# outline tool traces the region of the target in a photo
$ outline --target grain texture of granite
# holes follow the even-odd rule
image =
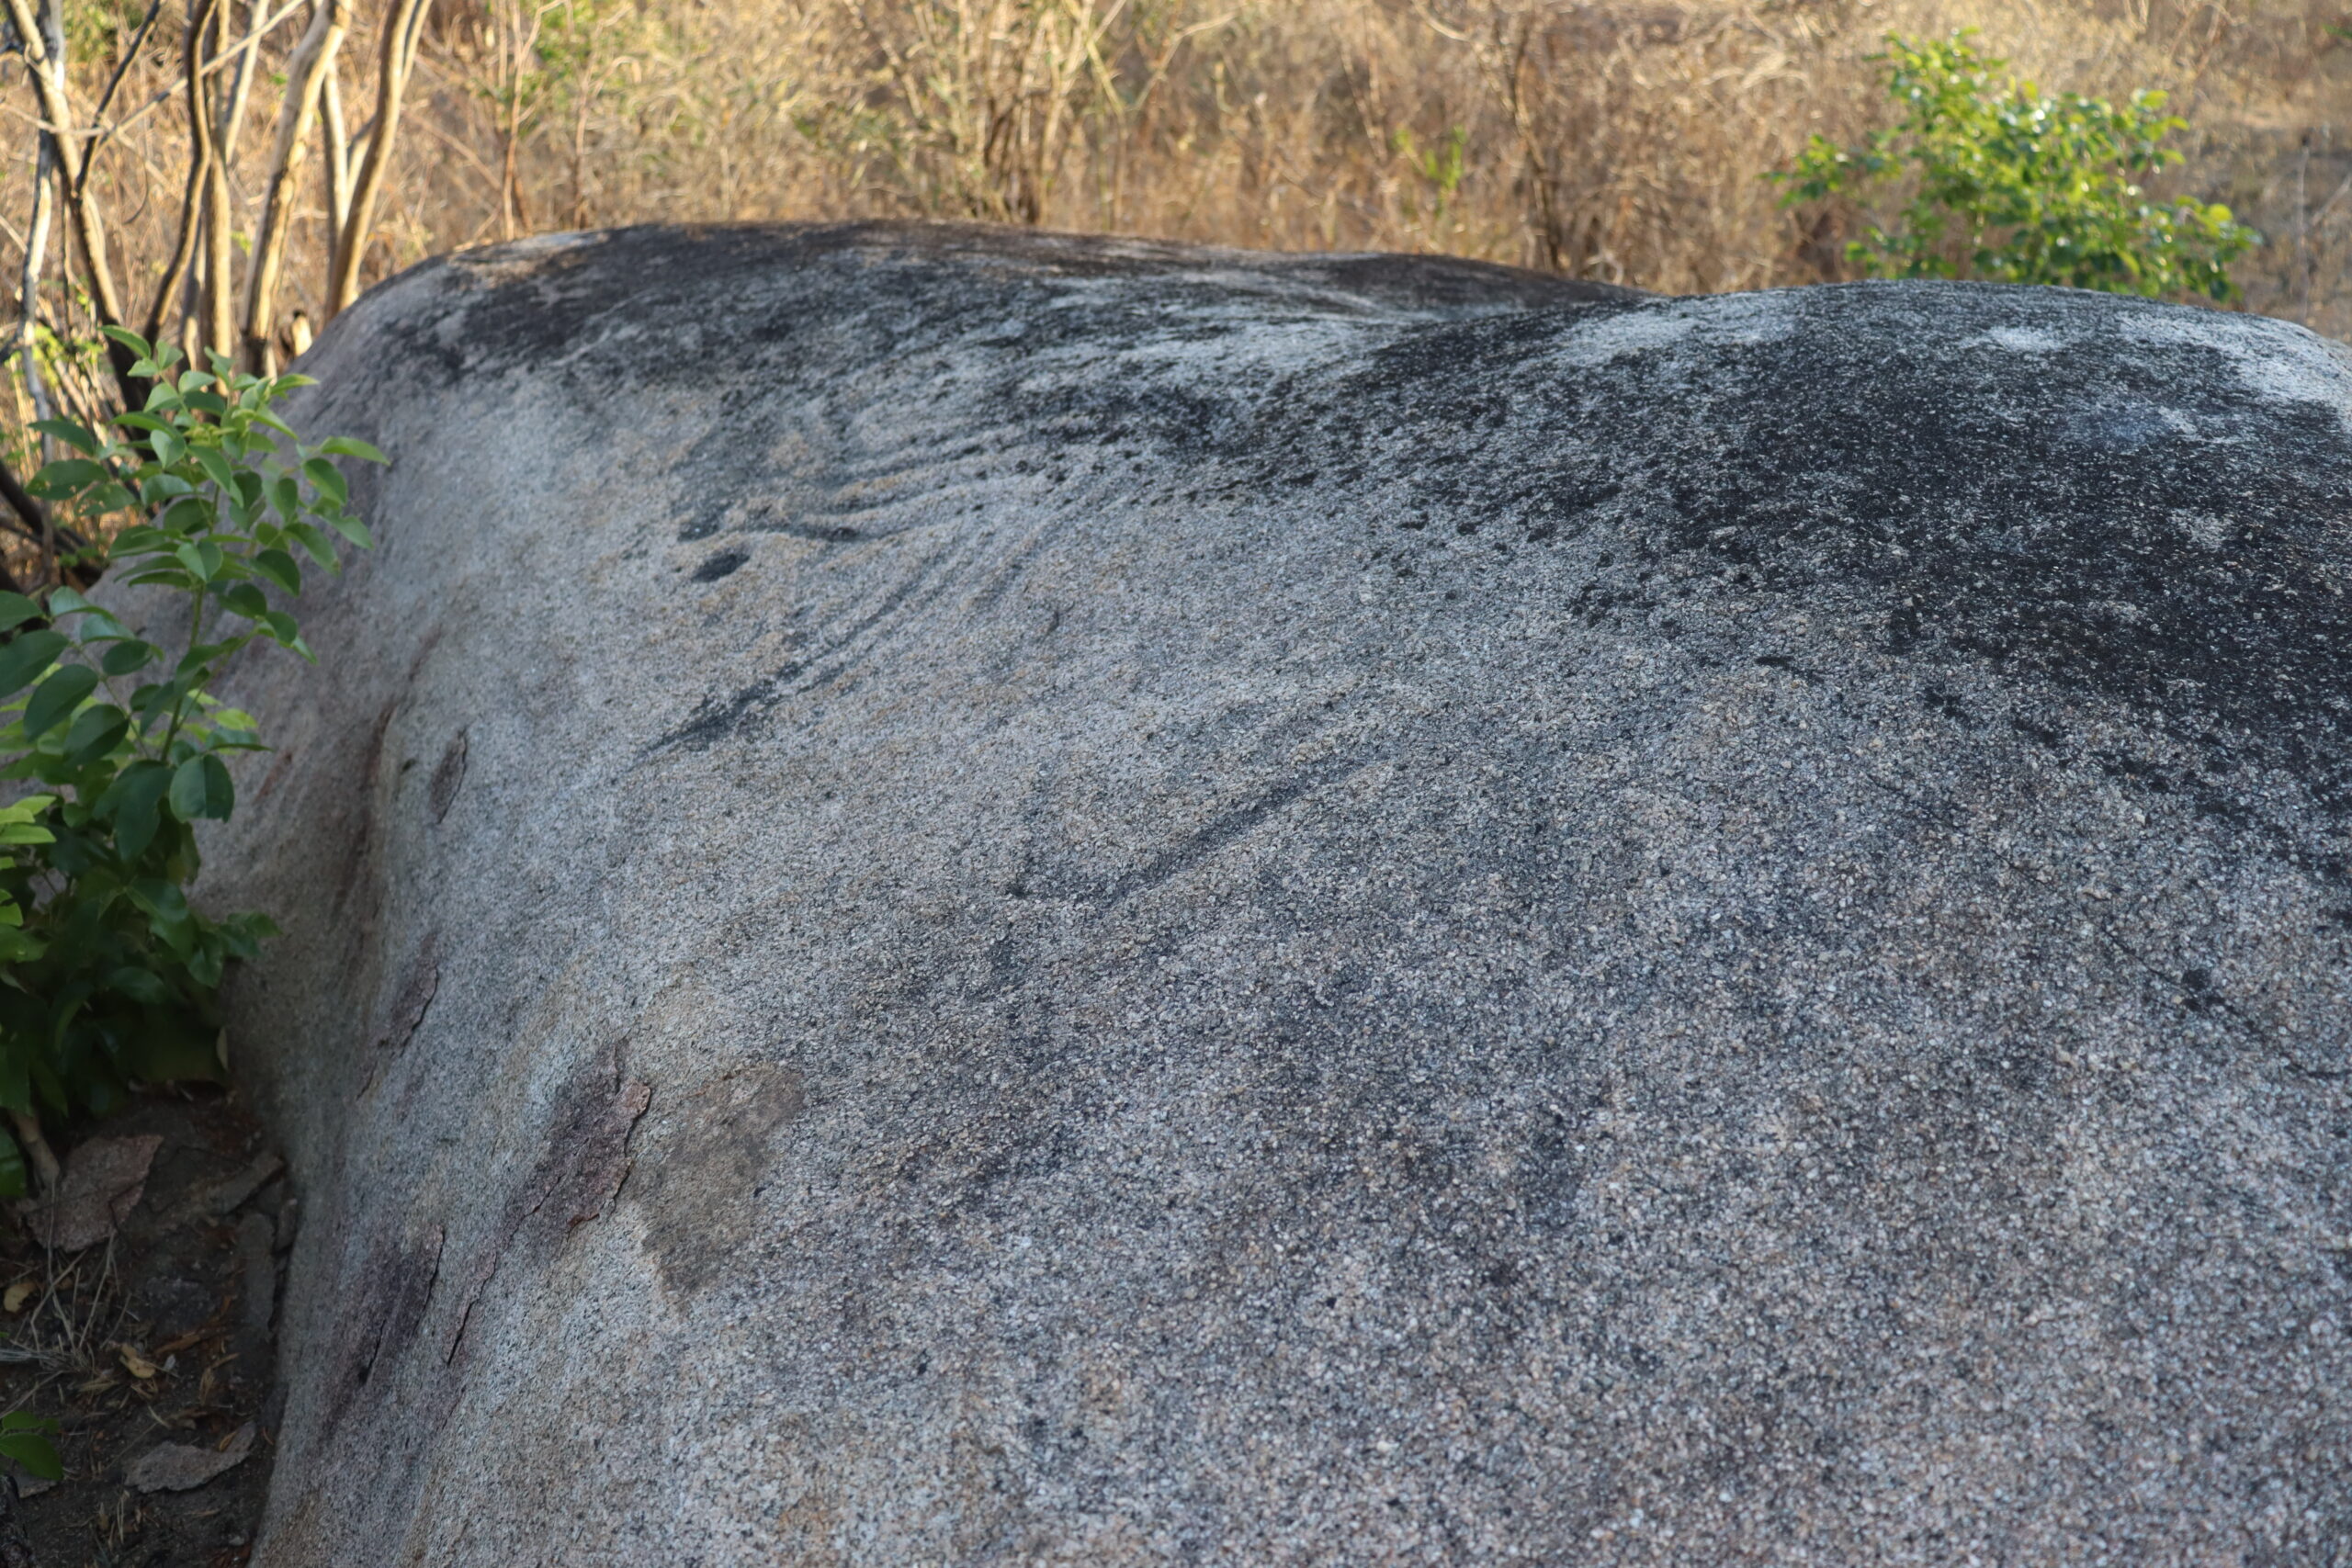
[[[878,226],[620,231],[442,259],[381,287],[321,340],[301,422],[379,443],[396,463],[358,490],[382,546],[311,608],[321,667],[254,662],[237,687],[286,744],[249,771],[204,892],[288,929],[232,988],[232,1048],[284,1140],[306,1211],[280,1329],[288,1392],[260,1568],[555,1564],[2344,1563],[2352,1518],[2352,374],[2338,348],[2283,323],[2065,291],[1907,283],[1659,301],[1431,258],[1289,258],[962,229]]]

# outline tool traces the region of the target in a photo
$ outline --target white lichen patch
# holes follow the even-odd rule
[[[2127,317],[2119,322],[2119,332],[2129,341],[2154,346],[2206,348],[2224,357],[2242,383],[2258,394],[2274,400],[2320,403],[2334,409],[2348,428],[2352,428],[2352,350],[2294,324],[2265,318],[2199,310],[2181,310],[2154,315]]]
[[[2218,551],[2227,543],[2233,525],[2226,520],[2211,513],[2182,511],[2175,511],[2170,514],[2172,522],[2191,540],[2205,549]]]
[[[1787,294],[1772,292],[1728,295],[1643,307],[1580,324],[1565,334],[1555,355],[1556,363],[1581,368],[1596,367],[1625,356],[1672,348],[1709,349],[1762,344],[1787,338],[1795,324]]]
[[[2064,347],[2069,340],[2062,335],[2038,328],[2012,326],[1989,328],[1981,337],[1969,340],[1970,346],[1989,345],[2018,353],[2050,353]]]

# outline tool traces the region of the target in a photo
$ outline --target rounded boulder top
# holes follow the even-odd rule
[[[258,1564],[1713,1562],[2326,1563],[2352,1535],[2352,373],[2339,347],[2279,321],[2063,290],[1906,282],[1669,300],[1442,258],[1283,256],[941,225],[622,230],[444,257],[378,288],[320,340],[297,423],[375,442],[393,463],[354,482],[380,543],[305,615],[322,664],[252,661],[234,693],[282,740],[209,850],[206,899],[270,912],[288,931],[230,984],[232,1051],[285,1137],[306,1213],[280,1326],[287,1402]]]

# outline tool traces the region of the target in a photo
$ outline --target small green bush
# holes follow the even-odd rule
[[[258,639],[311,657],[284,603],[300,592],[304,561],[334,571],[340,541],[369,545],[333,457],[384,460],[365,443],[341,439],[302,445],[271,406],[308,378],[240,375],[218,354],[211,371],[177,370],[177,352],[107,328],[139,357],[132,374],[153,381],[144,409],[117,416],[112,436],[63,418],[37,425],[74,453],[41,468],[28,490],[86,516],[130,512],[136,519],[111,540],[111,570],[132,586],[160,586],[186,603],[185,632],[169,649],[147,641],[70,586],[0,597],[0,775],[35,789],[0,811],[0,1105],[28,1129],[43,1111],[109,1111],[131,1084],[217,1075],[215,991],[228,959],[250,956],[273,926],[258,913],[210,919],[187,900],[199,864],[194,823],[229,818],[235,800],[227,756],[264,749],[253,718],[219,702],[208,690],[226,662]],[[26,1171],[17,1141],[0,1131],[0,1192],[22,1191]]]
[[[2222,301],[2236,297],[2227,268],[2260,239],[2224,206],[2181,198],[2165,205],[2149,200],[2136,180],[2180,161],[2183,154],[2164,143],[2188,122],[2163,113],[2164,93],[2141,91],[2121,106],[2069,94],[2043,97],[2030,82],[1996,83],[2007,62],[1977,53],[1965,30],[1927,44],[1891,35],[1885,55],[1887,91],[1905,107],[1901,123],[1846,150],[1816,135],[1792,168],[1773,176],[1792,186],[1786,202],[1848,197],[1866,207],[1871,194],[1909,184],[1910,198],[1890,228],[1873,220],[1846,254],[1872,276],[1965,277],[2065,286],[2155,297],[2199,293]]]

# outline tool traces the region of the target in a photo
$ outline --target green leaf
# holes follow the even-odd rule
[[[178,886],[159,877],[141,877],[129,889],[133,902],[151,916],[167,922],[175,923],[187,921],[189,911],[184,895]]]
[[[103,448],[103,443],[90,429],[75,421],[58,418],[51,418],[33,421],[29,428],[55,437],[87,457],[96,457]]]
[[[33,495],[45,498],[70,496],[107,478],[107,470],[97,462],[85,458],[63,458],[44,465],[27,488]]]
[[[107,987],[122,994],[143,1005],[160,1007],[167,1005],[172,999],[170,989],[162,979],[151,971],[132,965],[122,965],[109,972],[107,977]]]
[[[198,497],[187,496],[174,502],[163,514],[159,521],[162,526],[175,534],[188,535],[200,532],[212,525],[215,515],[213,507]]]
[[[152,841],[159,823],[159,805],[174,779],[173,770],[164,762],[142,759],[127,766],[102,795],[95,807],[96,815],[112,821],[118,852],[127,860],[136,861]]]
[[[54,795],[35,795],[21,798],[0,810],[0,844],[19,844],[31,845],[54,842],[54,835],[40,823],[40,818],[54,802]],[[8,923],[21,924],[21,913],[11,900],[6,900],[9,910],[17,917]],[[6,894],[0,894],[0,900],[6,900]]]
[[[249,581],[233,583],[220,592],[220,603],[231,612],[249,619],[258,620],[270,613],[270,608],[260,590]]]
[[[235,488],[237,475],[226,456],[217,448],[204,447],[197,449],[194,455],[208,477],[225,492]]]
[[[302,585],[300,565],[284,548],[271,547],[259,550],[253,558],[252,565],[256,573],[289,593],[300,593]]]
[[[209,583],[219,571],[223,558],[219,548],[206,540],[194,543],[184,543],[176,547],[173,552],[175,558],[197,581]]]
[[[130,717],[123,710],[110,704],[95,704],[76,715],[63,743],[67,761],[83,766],[112,751],[128,732]]]
[[[43,614],[40,605],[27,596],[17,592],[0,592],[0,632],[11,630],[28,621],[40,617]]]
[[[357,519],[347,514],[339,513],[329,520],[333,526],[346,538],[360,548],[370,550],[373,547],[372,536],[366,526]]]
[[[10,695],[31,682],[53,662],[69,645],[69,639],[62,633],[52,630],[40,630],[21,634],[0,648],[0,697]]]
[[[287,531],[316,563],[332,570],[336,564],[333,544],[316,527],[306,522],[298,521],[289,524]]]
[[[54,1482],[62,1479],[63,1474],[62,1462],[51,1442],[47,1437],[32,1432],[0,1432],[0,1457],[13,1460],[37,1479]],[[21,1170],[18,1179],[21,1185]]]
[[[101,672],[109,677],[126,676],[142,669],[156,658],[160,650],[153,645],[139,639],[132,638],[116,642],[107,648],[101,660]]]
[[[128,637],[129,633],[111,613],[94,604],[71,588],[62,587],[52,592],[49,600],[49,609],[53,617],[84,616],[89,618],[76,635],[79,639],[86,643],[111,637]]]
[[[321,444],[318,450],[324,455],[350,457],[382,465],[389,465],[389,458],[368,443],[352,437],[333,437]]]
[[[233,810],[233,786],[221,759],[208,752],[187,759],[174,772],[168,797],[173,813],[185,822],[204,818],[226,820]]]
[[[347,487],[343,476],[333,463],[322,458],[311,458],[302,464],[302,471],[319,493],[329,498],[336,508],[347,505]]]
[[[59,668],[36,688],[25,709],[23,727],[27,739],[35,740],[72,715],[97,684],[97,672],[86,665],[74,664]]]

